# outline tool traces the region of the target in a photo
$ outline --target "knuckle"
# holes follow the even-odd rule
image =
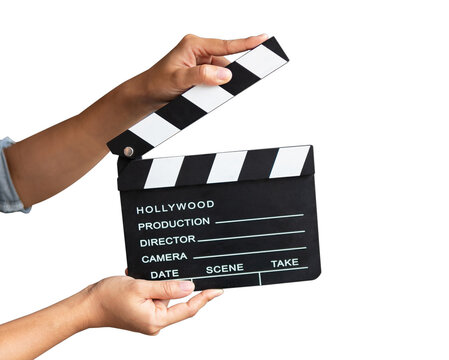
[[[182,74],[182,72],[178,70],[171,74],[171,80],[173,84],[174,84],[176,88],[182,88],[184,84],[185,80],[185,74]]]
[[[232,47],[233,49],[233,46],[234,40],[223,40],[223,45],[226,52],[227,53],[229,54],[233,52]]]
[[[229,53],[230,45],[229,43],[231,42],[228,40],[222,40],[223,44],[223,47],[226,53]]]
[[[130,287],[130,291],[134,293],[140,293],[142,289],[142,284],[138,281],[134,281],[129,285]]]
[[[151,319],[150,324],[149,322],[147,330],[149,335],[157,335],[160,331],[162,329],[166,326],[166,324],[164,320],[160,318],[154,317],[156,318]]]
[[[208,77],[208,66],[207,66],[203,64],[198,67],[199,76],[199,80],[202,82],[206,81]]]
[[[173,283],[168,281],[163,281],[162,284],[163,291],[168,297],[172,297],[173,293]]]
[[[151,336],[155,336],[160,333],[161,328],[158,328],[160,327],[154,325],[150,325],[147,330],[147,334]]]
[[[196,308],[192,306],[189,306],[187,310],[186,314],[188,318],[191,318],[196,315],[199,309]]]
[[[192,34],[186,34],[182,39],[182,43],[189,43],[193,41],[198,37]]]

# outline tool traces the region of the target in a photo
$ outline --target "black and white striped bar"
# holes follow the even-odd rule
[[[318,239],[314,177],[313,147],[308,145],[199,155],[133,160],[120,172],[118,182],[121,198],[129,276],[151,280],[190,279],[195,282],[196,290],[259,285],[316,279],[321,272]]]
[[[165,106],[150,115],[108,143],[111,152],[117,155],[124,156],[125,148],[132,148],[132,155],[128,152],[128,157],[133,158],[140,157],[164,141],[177,133],[227,101],[236,95],[279,68],[288,62],[288,58],[274,37],[272,37],[227,66],[233,73],[232,81],[220,86],[195,86],[173,100]]]
[[[118,186],[120,191],[151,189],[180,186],[199,185],[254,180],[270,179],[310,175],[314,173],[313,156],[312,147],[308,145],[265,149],[228,152],[212,154],[197,155],[170,157],[132,161],[120,174],[118,181]]]

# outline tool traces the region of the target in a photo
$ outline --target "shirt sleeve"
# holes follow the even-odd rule
[[[32,207],[25,209],[20,199],[12,182],[3,149],[8,147],[15,143],[11,139],[7,137],[0,141],[0,212],[9,213],[16,212],[20,211],[24,213],[29,213]]]

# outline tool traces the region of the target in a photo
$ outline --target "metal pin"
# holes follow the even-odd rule
[[[125,147],[124,150],[124,155],[127,157],[132,157],[133,153],[134,155],[134,150],[133,148],[128,146],[129,147]]]

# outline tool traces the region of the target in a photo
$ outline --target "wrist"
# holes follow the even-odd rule
[[[100,153],[103,157],[108,150],[105,145],[106,143],[128,129],[147,116],[158,109],[157,106],[148,95],[143,83],[139,75],[119,85],[78,115],[78,120],[75,124],[87,138],[85,142],[89,147],[89,154],[96,153]]]
[[[130,107],[145,115],[155,111],[165,105],[166,103],[157,96],[158,92],[158,88],[160,93],[161,86],[157,82],[158,77],[153,75],[153,68],[151,68],[146,71],[126,81],[120,85],[120,87]]]
[[[101,287],[101,280],[100,282],[90,285],[84,289],[79,293],[81,301],[80,302],[80,312],[82,315],[82,320],[80,324],[83,331],[84,330],[90,328],[96,328],[104,326],[104,312],[100,301],[98,300],[102,297],[97,293],[100,291],[99,287]]]
[[[72,329],[72,333],[77,333],[92,327],[93,321],[92,317],[93,309],[93,303],[91,300],[91,285],[78,293],[69,298],[64,301],[65,304],[68,308],[67,312],[71,317],[69,320]]]

